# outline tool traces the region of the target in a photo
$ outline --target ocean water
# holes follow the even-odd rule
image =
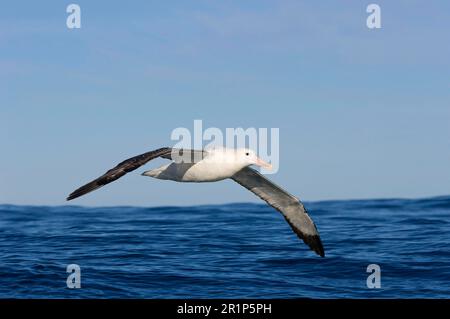
[[[74,206],[52,207],[0,205],[0,298],[399,298],[450,298],[450,196],[416,200],[369,200],[306,202],[305,205],[318,226],[326,252],[326,258],[319,258],[299,240],[279,213],[265,204],[234,204],[217,206],[140,208],[124,207],[89,208]],[[68,264],[79,264],[81,271],[81,289],[69,289],[66,285]],[[368,264],[380,265],[381,289],[369,289],[366,285]]]

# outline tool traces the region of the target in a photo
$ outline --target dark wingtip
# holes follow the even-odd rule
[[[91,182],[81,187],[70,194],[66,199],[68,201],[69,201],[82,196],[102,186],[95,184]]]
[[[310,245],[311,249],[315,251],[319,256],[324,257],[325,257],[325,252],[323,246],[323,245],[319,236],[315,235],[312,239],[312,243]]]
[[[286,220],[291,227],[294,232],[305,244],[309,246],[311,250],[312,250],[318,255],[322,257],[325,257],[325,253],[322,242],[316,228],[316,234],[310,235],[302,232],[291,223],[289,219],[285,216],[284,216]]]
[[[317,235],[311,235],[309,236],[307,235],[303,237],[304,242],[315,252],[320,256],[323,257],[325,257],[325,252],[320,237]]]
[[[77,194],[74,192],[75,193],[71,193],[66,199],[66,201],[69,201],[74,199],[82,195]]]

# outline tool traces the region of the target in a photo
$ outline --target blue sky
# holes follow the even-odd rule
[[[450,2],[442,1],[371,1],[380,5],[382,12],[382,29],[370,31],[366,26],[366,1],[260,1],[137,1],[126,5],[121,1],[73,1],[81,6],[82,29],[70,30],[66,27],[66,6],[72,2],[56,1],[31,2],[13,1],[2,4],[0,14],[0,203],[61,205],[73,189],[96,177],[122,160],[151,149],[173,144],[169,135],[175,127],[192,128],[194,119],[202,119],[205,127],[276,127],[280,129],[280,171],[269,177],[303,200],[398,197],[423,197],[450,193]],[[231,181],[212,184],[186,185],[154,180],[138,175],[144,170],[162,163],[157,161],[118,181],[73,203],[83,205],[188,205],[259,200]]]

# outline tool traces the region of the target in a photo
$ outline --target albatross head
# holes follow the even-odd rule
[[[247,149],[237,149],[235,155],[237,160],[242,163],[246,166],[252,165],[256,165],[264,168],[270,170],[272,169],[272,165],[264,161],[257,156],[253,150]]]

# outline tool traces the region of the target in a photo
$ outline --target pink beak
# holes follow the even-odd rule
[[[258,157],[255,164],[266,169],[270,170],[274,169],[273,168],[272,164],[270,164],[266,162],[259,158]]]

